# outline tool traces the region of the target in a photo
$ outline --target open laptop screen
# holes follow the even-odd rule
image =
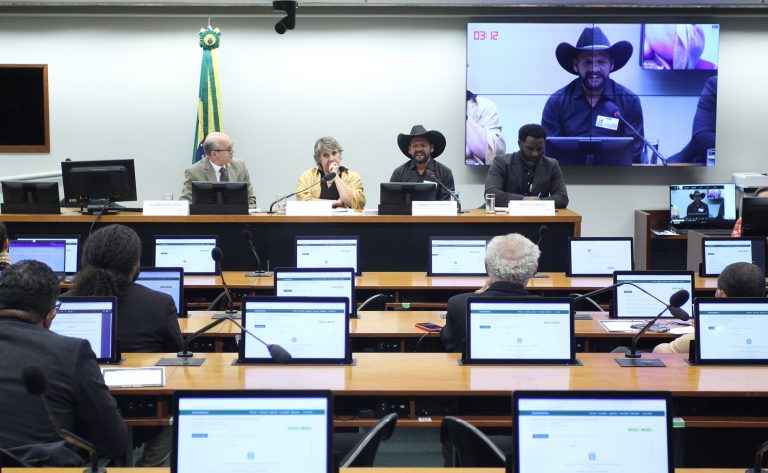
[[[675,292],[685,289],[690,295],[694,295],[694,277],[692,271],[616,271],[614,275],[614,283],[625,282],[633,283],[662,301],[663,304],[636,287],[627,284],[614,289],[614,297],[612,311],[612,316],[619,318],[652,318],[659,314]],[[681,308],[692,315],[692,296],[687,301]],[[667,310],[662,317],[673,317]]]
[[[49,266],[53,272],[61,275],[65,274],[66,254],[67,247],[65,240],[35,241],[37,240],[9,240],[9,254],[13,262],[25,260],[35,260],[43,263]]]
[[[16,240],[33,241],[64,241],[66,246],[65,257],[64,272],[68,275],[75,274],[78,270],[79,240],[81,239],[77,236],[52,236],[18,236]]]
[[[275,295],[279,297],[346,297],[349,302],[350,315],[356,318],[355,287],[355,276],[353,268],[328,268],[324,269],[314,268],[274,268],[274,279]]]
[[[469,275],[486,275],[485,260],[485,254],[489,237],[433,237],[430,240],[429,252],[430,256],[428,274],[432,276]]]
[[[183,292],[183,268],[168,268],[156,267],[154,268],[141,268],[138,276],[135,282],[153,290],[167,294],[173,298],[176,308],[178,314],[182,314]]]
[[[174,443],[172,453],[172,473],[207,473],[219,471],[274,473],[294,472],[311,473],[332,473],[332,397],[330,391],[243,391],[177,391],[174,397]]]
[[[216,273],[216,266],[211,254],[212,249],[217,246],[217,238],[213,236],[183,237],[174,237],[156,236],[155,241],[155,267],[183,267],[185,273],[192,274],[212,275]]]
[[[569,242],[570,263],[568,267],[567,276],[572,277],[610,277],[617,270],[634,270],[633,247],[633,241],[632,237],[622,238],[590,238],[570,237]]]
[[[467,345],[465,363],[527,363],[538,362],[567,363],[575,360],[575,352],[573,340],[574,328],[571,313],[571,300],[567,298],[508,298],[472,297],[467,300]]]
[[[613,473],[672,473],[671,416],[671,394],[658,392],[565,391],[555,392],[539,392],[517,391],[513,394],[513,449],[518,452],[516,473],[558,472],[565,473],[590,472]]]
[[[765,239],[731,238],[702,238],[702,252],[703,250],[701,275],[704,277],[715,277],[719,276],[723,269],[731,263],[740,262],[752,263],[760,267],[765,273],[766,263],[765,247],[766,247]]]
[[[359,273],[358,266],[358,238],[355,236],[341,236],[337,237],[296,237],[296,266],[300,268],[353,268],[355,273]]]
[[[58,299],[59,306],[56,316],[53,320],[50,329],[58,334],[88,340],[96,356],[99,363],[108,363],[117,361],[115,334],[115,313],[117,302],[116,297],[79,297],[63,296]]]
[[[695,302],[696,313],[695,324],[696,330],[697,362],[706,363],[728,363],[747,364],[751,363],[768,364],[768,298],[697,298]]]

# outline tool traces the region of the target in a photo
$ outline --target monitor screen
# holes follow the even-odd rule
[[[64,272],[67,274],[73,274],[78,271],[79,253],[79,236],[58,236],[54,235],[44,236],[23,236],[18,236],[16,240],[25,241],[38,241],[42,242],[47,241],[65,241],[65,257]]]
[[[344,363],[351,361],[348,343],[349,329],[348,303],[346,298],[332,297],[246,297],[243,301],[242,323],[244,327],[268,344],[278,344],[288,351],[295,362]],[[246,362],[272,362],[267,348],[260,342],[244,333],[239,348],[239,360]]]
[[[355,277],[354,270],[350,268],[276,268],[274,272],[274,279],[275,295],[279,297],[343,297],[349,300],[349,306],[352,316],[356,316],[355,289]]]
[[[50,240],[46,241],[24,240],[9,240],[9,254],[12,262],[16,262],[24,260],[35,260],[46,264],[57,274],[65,274],[67,243],[63,240]]]
[[[616,270],[634,270],[633,247],[633,241],[632,237],[624,238],[591,238],[569,237],[570,262],[566,276],[610,277]]]
[[[191,184],[192,200],[190,207],[190,214],[248,214],[248,183],[244,182],[212,182],[194,181]]]
[[[480,276],[486,274],[485,261],[485,253],[489,237],[430,237],[430,253],[428,275],[438,276],[445,275],[461,275]]]
[[[225,469],[229,471],[271,473],[297,472],[316,473],[331,473],[332,453],[331,443],[333,415],[332,398],[330,391],[244,391],[177,391],[174,397],[174,445],[171,462],[171,473],[208,473]]]
[[[157,267],[153,268],[141,268],[137,278],[135,282],[153,290],[170,295],[173,299],[178,314],[182,314],[183,294],[183,268],[170,268]]]
[[[715,277],[719,276],[723,269],[731,263],[742,262],[752,263],[758,266],[765,272],[766,266],[766,243],[764,239],[733,238],[702,238],[702,249],[703,253],[701,275],[704,277]]]
[[[379,214],[385,215],[390,214],[411,214],[412,201],[435,201],[437,197],[437,186],[436,182],[426,181],[424,182],[384,182],[380,183],[380,203],[378,208]]]
[[[59,191],[57,182],[2,181],[3,200],[0,210],[4,213],[60,213]]]
[[[551,392],[536,392],[516,391],[513,396],[513,449],[518,452],[516,473],[556,472],[647,473],[672,473],[671,396],[667,393],[645,392],[583,392],[573,391]]]
[[[689,271],[676,272],[672,271],[646,271],[642,272],[618,271],[614,275],[614,283],[624,282],[633,283],[662,301],[664,303],[658,301],[640,289],[631,285],[625,284],[614,289],[613,311],[612,315],[618,318],[652,318],[662,311],[674,293],[680,290],[686,290],[690,295],[694,295],[694,277],[693,272]],[[692,315],[692,296],[687,301],[681,308]],[[673,317],[667,310],[661,317]]]
[[[100,199],[106,199],[113,202],[120,201],[133,201],[137,200],[135,172],[133,159],[122,159],[120,160],[83,161],[65,161],[61,162],[63,188],[65,201],[70,204],[79,205],[83,202]]]
[[[670,185],[670,225],[682,228],[732,228],[736,220],[736,200],[735,183],[727,184],[686,184]]]
[[[296,266],[299,268],[347,268],[352,267],[356,273],[359,273],[358,264],[358,238],[355,236],[343,236],[335,237],[329,236],[327,237],[296,237]]]
[[[216,265],[210,252],[217,246],[217,237],[213,236],[185,237],[171,237],[155,236],[155,267],[183,267],[186,274],[196,274],[211,275],[216,274]]]
[[[77,297],[61,296],[58,301],[59,305],[57,314],[52,323],[50,329],[58,334],[88,340],[99,362],[111,362],[115,356],[115,309],[118,300],[114,297]]]
[[[696,327],[697,361],[706,362],[757,362],[768,363],[768,298],[696,298]]]
[[[472,297],[467,300],[467,338],[466,363],[500,363],[546,361],[568,362],[575,359],[575,350],[573,340],[574,330],[570,299],[556,298],[523,298],[513,299]]]
[[[742,226],[742,236],[759,236],[764,237],[768,236],[768,197],[758,197],[744,196],[741,204]]]

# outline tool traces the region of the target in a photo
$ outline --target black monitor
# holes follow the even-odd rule
[[[194,181],[191,183],[192,201],[190,205],[190,214],[248,214],[248,191],[246,182],[216,182]]]
[[[121,209],[113,202],[122,201],[136,201],[137,197],[134,162],[131,158],[122,160],[82,161],[65,161],[61,163],[62,173],[62,179],[66,204],[78,205],[83,211],[87,209],[89,213],[99,213]]]
[[[380,201],[378,213],[382,215],[411,215],[411,201],[436,201],[437,186],[436,182],[382,182],[380,185]]]
[[[759,236],[763,237],[768,236],[768,197],[757,197],[745,196],[742,200],[741,208],[742,228],[742,236],[746,237],[750,236]]]
[[[2,184],[3,202],[0,206],[0,212],[9,214],[16,213],[41,214],[59,214],[60,210],[58,186],[57,182],[34,182],[12,181],[4,181]]]
[[[635,138],[628,136],[613,137],[609,136],[561,136],[546,138],[545,154],[558,160],[560,165],[570,165],[591,166],[596,165],[631,166],[633,161],[633,145]]]

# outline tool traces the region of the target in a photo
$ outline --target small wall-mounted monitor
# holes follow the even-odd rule
[[[40,214],[60,214],[60,209],[58,183],[54,182],[36,182],[14,181],[2,181],[3,202],[0,206],[1,211],[8,214],[17,213]]]
[[[137,197],[134,162],[131,158],[122,160],[82,161],[67,161],[61,162],[63,188],[66,203],[91,211],[108,210],[119,210],[120,207],[112,203],[120,201],[136,201]]]
[[[243,182],[216,182],[194,181],[191,183],[192,201],[190,205],[190,214],[248,214],[248,196],[247,183]]]
[[[378,213],[382,215],[411,215],[411,203],[414,201],[436,201],[437,185],[435,182],[426,181],[421,183],[415,182],[382,182],[380,185],[380,201]]]

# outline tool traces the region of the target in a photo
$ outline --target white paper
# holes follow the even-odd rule
[[[286,216],[330,216],[332,213],[332,201],[328,200],[311,200],[309,201],[288,201],[286,204]]]
[[[554,216],[555,212],[554,201],[550,200],[515,200],[513,201],[509,201],[508,206],[509,215],[516,216]]]
[[[101,369],[105,383],[109,388],[124,387],[140,387],[161,386],[165,386],[165,373],[163,367],[148,367],[144,368],[105,368]]]
[[[457,216],[457,201],[412,201],[412,216]]]
[[[143,215],[148,216],[185,216],[189,215],[189,201],[183,200],[176,201],[156,200],[145,200],[143,203]]]

